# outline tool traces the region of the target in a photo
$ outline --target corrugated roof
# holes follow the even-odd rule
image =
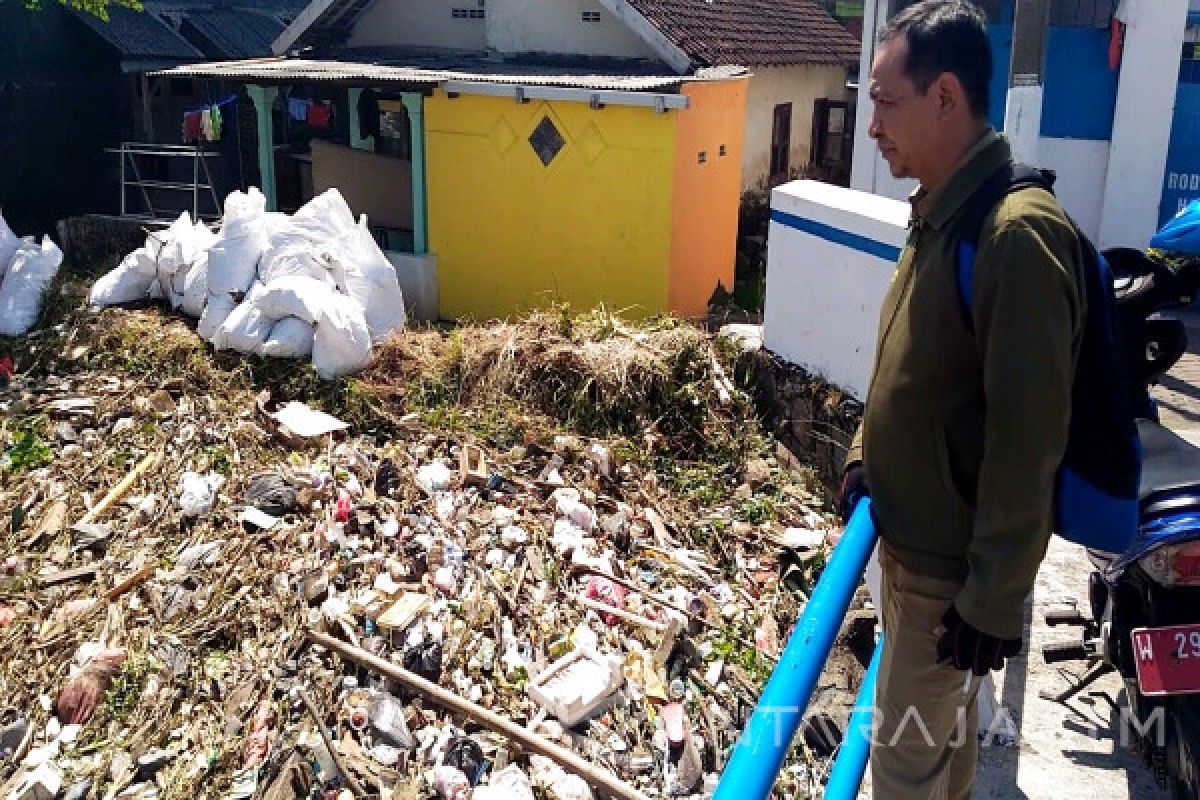
[[[628,0],[629,4],[699,65],[743,64],[750,67],[813,64],[849,65],[858,61],[861,45],[841,24],[811,0]]]
[[[185,13],[184,18],[211,46],[210,56],[227,59],[251,58],[272,55],[271,44],[285,27],[279,19],[271,15],[257,11],[240,9],[234,10],[191,11]]]
[[[107,22],[85,12],[73,10],[77,17],[117,49],[124,60],[159,61],[185,61],[202,60],[205,56],[154,14],[111,4],[108,8],[109,18]]]
[[[539,73],[532,70],[513,73],[470,72],[451,70],[420,69],[415,67],[318,60],[279,58],[186,65],[154,73],[160,75],[219,79],[233,82],[292,83],[304,81],[345,83],[366,85],[394,83],[412,85],[435,86],[446,81],[462,81],[503,84],[547,86],[603,90],[656,91],[678,86],[685,79],[716,80],[731,78],[745,73],[744,69],[732,66],[703,71],[692,78],[676,76],[622,75],[568,75]]]

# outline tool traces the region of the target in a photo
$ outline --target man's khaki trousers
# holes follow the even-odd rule
[[[961,588],[960,583],[921,576],[903,568],[882,544],[878,550],[882,571],[882,615],[885,639],[876,686],[876,726],[870,760],[874,800],[968,800],[971,795],[978,751],[976,694],[981,680],[973,677],[964,693],[965,672],[936,663],[936,628]]]

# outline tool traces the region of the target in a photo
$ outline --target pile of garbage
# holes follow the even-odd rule
[[[357,428],[297,401],[284,403],[238,388],[212,393],[164,375],[152,381],[87,370],[33,381],[18,373],[0,398],[0,657],[0,797],[18,800],[365,797],[507,800],[702,796],[711,789],[827,553],[826,534],[833,526],[816,481],[764,457],[752,460],[721,496],[701,507],[679,502],[652,469],[627,453],[627,443],[562,431],[498,450],[461,431],[442,431],[410,413],[385,426]],[[806,793],[820,781],[820,768],[802,745],[780,781],[780,794]]]
[[[405,326],[405,305],[395,270],[371,235],[365,215],[357,222],[339,191],[333,188],[313,199],[293,215],[266,211],[265,197],[253,186],[248,192],[234,191],[226,200],[220,230],[214,233],[203,221],[193,221],[186,211],[166,230],[149,234],[144,245],[126,256],[117,267],[93,284],[88,304],[99,307],[131,303],[148,298],[167,298],[172,307],[198,320],[197,333],[216,348],[279,358],[310,358],[319,375],[329,378],[355,373],[370,364],[372,347]]]
[[[40,313],[43,292],[54,279],[63,260],[63,253],[48,236],[44,236],[40,245],[33,236],[17,237],[0,214],[0,336],[21,336],[32,328]]]

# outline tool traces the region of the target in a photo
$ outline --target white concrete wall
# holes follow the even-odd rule
[[[1039,164],[1057,172],[1056,194],[1063,207],[1071,216],[1082,231],[1095,241],[1099,236],[1101,215],[1111,143],[1104,141],[1060,139],[1042,137],[1038,144]]]
[[[746,132],[743,159],[743,187],[750,190],[767,181],[770,165],[770,153],[776,104],[791,102],[793,107],[791,135],[790,162],[791,169],[802,168],[810,162],[813,107],[818,98],[844,99],[847,69],[834,66],[794,66],[790,67],[754,68],[748,91]]]
[[[1127,26],[1114,119],[1114,125],[1098,245],[1102,247],[1122,246],[1145,247],[1156,230],[1173,119],[1181,50],[1190,0],[1126,0],[1123,18]]]
[[[854,246],[830,240],[858,237],[899,250],[906,239],[909,208],[906,203],[814,181],[796,181],[777,188],[772,195],[773,218],[770,226],[764,316],[764,345],[783,358],[806,368],[863,400],[866,396],[874,360],[880,307],[894,272],[895,261],[865,252]],[[800,219],[804,226],[822,228],[822,233],[804,232],[774,218],[780,213]]]
[[[486,48],[486,19],[454,19],[451,12],[456,8],[482,10],[491,15],[491,7],[481,9],[477,0],[379,0],[364,13],[355,26],[348,41],[349,46],[405,46],[447,48],[463,50],[482,51]]]
[[[533,53],[573,54],[630,58],[655,58],[656,54],[644,40],[598,3],[591,0],[487,0],[487,46],[503,54]],[[584,22],[582,16],[584,11],[600,13],[599,22]]]

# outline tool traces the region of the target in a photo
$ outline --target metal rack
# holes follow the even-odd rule
[[[120,158],[120,213],[122,218],[138,218],[150,220],[166,219],[172,212],[168,209],[157,209],[152,199],[152,192],[163,191],[186,191],[192,194],[192,219],[218,219],[221,214],[221,207],[208,165],[208,159],[220,156],[219,152],[204,150],[198,145],[169,145],[133,142],[122,142],[118,148],[105,148],[106,152],[118,154]],[[143,179],[138,163],[138,157],[148,157],[168,159],[192,158],[192,179],[191,183]],[[131,187],[137,188],[147,209],[147,213],[133,214],[128,211],[128,192]],[[206,192],[212,203],[212,212],[200,213],[201,192]],[[205,182],[201,184],[201,172]]]

